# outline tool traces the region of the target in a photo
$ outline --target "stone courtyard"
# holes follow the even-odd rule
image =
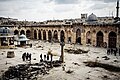
[[[97,67],[90,67],[86,66],[84,62],[86,61],[90,61],[103,63],[111,65],[118,67],[120,67],[120,57],[117,53],[117,56],[111,55],[107,55],[106,51],[108,51],[104,48],[100,48],[88,46],[82,46],[78,44],[65,44],[64,49],[78,49],[86,50],[90,51],[88,53],[78,54],[71,54],[67,52],[64,50],[64,62],[66,63],[63,63],[65,69],[64,71],[62,66],[53,68],[47,73],[49,74],[42,75],[38,75],[37,78],[39,80],[119,80],[120,78],[120,71],[110,71],[103,68]],[[10,66],[14,66],[18,64],[29,64],[29,61],[23,61],[22,58],[22,54],[25,52],[31,53],[32,56],[31,63],[39,63],[40,61],[40,54],[47,54],[49,50],[51,50],[53,51],[55,56],[53,56],[53,60],[59,60],[59,58],[61,54],[61,50],[60,43],[51,43],[38,40],[34,41],[35,40],[32,40],[29,42],[33,44],[32,48],[28,47],[30,46],[22,47],[17,47],[14,49],[0,49],[0,75],[2,75]],[[15,57],[13,58],[7,58],[7,52],[10,51],[14,51],[15,55]],[[107,60],[103,57],[107,56],[109,59]],[[66,73],[69,71],[71,71],[71,73]]]

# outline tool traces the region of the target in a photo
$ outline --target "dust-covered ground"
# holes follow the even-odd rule
[[[117,56],[111,55],[107,55],[106,53],[106,49],[102,48],[90,47],[91,46],[86,47],[76,44],[77,45],[65,44],[64,49],[80,49],[78,48],[85,50],[91,50],[87,53],[81,54],[72,54],[65,52],[64,53],[64,58],[65,63],[62,65],[65,65],[65,71],[63,71],[63,67],[56,67],[50,70],[49,73],[50,74],[42,75],[38,75],[38,80],[120,80],[120,71],[116,72],[109,71],[103,68],[97,67],[90,67],[86,66],[83,62],[88,61],[96,61],[102,63],[104,63],[120,67],[120,57],[117,53]],[[17,47],[14,49],[0,49],[0,75],[1,75],[7,70],[9,66],[13,66],[18,64],[29,63],[28,61],[23,61],[22,58],[22,54],[25,52],[31,53],[32,55],[32,63],[38,63],[40,60],[40,54],[47,54],[48,51],[51,50],[58,56],[53,56],[54,60],[58,60],[60,56],[61,48],[59,43],[52,43],[40,41],[31,41],[29,42],[33,44],[33,46],[32,48],[28,47],[24,47],[20,48],[21,47]],[[15,55],[15,57],[13,58],[7,58],[7,51],[14,51]],[[101,58],[105,56],[106,56],[110,58],[109,60],[105,60],[104,58]],[[68,70],[73,72],[70,73],[67,73]]]

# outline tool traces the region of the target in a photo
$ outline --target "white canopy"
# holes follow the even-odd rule
[[[29,39],[23,34],[19,36],[18,41],[21,41],[19,42],[24,41],[28,41]]]

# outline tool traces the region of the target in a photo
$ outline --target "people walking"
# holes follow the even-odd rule
[[[22,58],[24,62],[26,58],[26,52],[22,54]]]
[[[110,55],[110,49],[108,47],[107,51],[107,55]]]
[[[43,61],[42,56],[42,54],[40,54],[40,62],[42,62]]]
[[[29,61],[31,61],[31,52],[29,55]]]
[[[44,55],[44,61],[46,61],[46,55]]]
[[[28,52],[26,55],[26,60],[28,60],[29,54]]]
[[[47,61],[49,61],[49,54],[47,54]]]

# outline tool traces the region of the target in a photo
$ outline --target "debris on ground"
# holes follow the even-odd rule
[[[35,60],[36,60],[36,58],[32,59]]]
[[[90,79],[88,76],[86,79]]]
[[[72,64],[80,66],[80,64],[73,62]]]
[[[38,46],[35,48],[44,48],[42,46]]]
[[[106,75],[103,75],[101,78],[104,80],[110,80],[110,77]],[[116,80],[115,78],[114,80]]]
[[[66,73],[70,74],[74,72],[74,71],[69,69],[69,70],[66,71]]]
[[[7,54],[7,58],[14,58],[15,56],[14,51],[8,51]]]
[[[116,66],[108,64],[98,62],[88,61],[83,63],[87,64],[86,65],[86,66],[93,67],[98,67],[103,68],[109,71],[118,72],[120,72],[120,67],[118,66]]]
[[[110,60],[110,58],[106,56],[101,57],[105,59],[103,60]]]
[[[113,61],[118,63],[120,61],[117,60],[115,60]]]
[[[48,55],[59,56],[60,56],[57,51],[51,50],[49,49],[47,53]]]
[[[77,54],[88,53],[90,51],[88,50],[77,49],[77,50],[72,49],[63,49],[67,52],[73,54]]]
[[[25,80],[23,79],[28,80],[32,80],[38,77],[37,76],[37,75],[41,75],[50,74],[47,72],[50,72],[48,71],[54,67],[62,66],[60,65],[61,63],[61,61],[56,61],[58,60],[54,61],[50,62],[52,61],[44,61],[40,63],[30,64],[19,64],[15,66],[10,66],[6,72],[2,75],[2,79],[5,80],[16,79],[16,78],[20,80]]]

